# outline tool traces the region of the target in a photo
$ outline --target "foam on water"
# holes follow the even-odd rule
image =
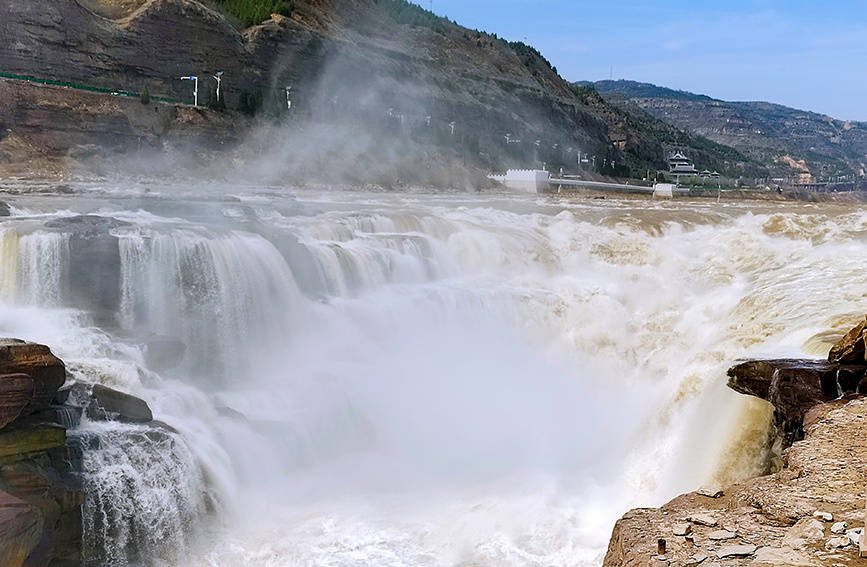
[[[65,234],[41,232],[46,205],[17,203],[17,211],[41,210],[37,216],[18,215],[0,226],[0,332],[50,344],[66,361],[73,378],[120,388],[142,397],[175,432],[85,421],[78,432],[85,440],[88,495],[85,524],[91,556],[99,565],[599,565],[614,520],[631,506],[656,504],[711,479],[730,480],[761,472],[769,461],[767,406],[725,390],[725,370],[734,358],[756,353],[795,354],[827,348],[829,326],[844,330],[850,313],[867,309],[859,279],[867,268],[865,211],[795,205],[779,207],[626,201],[554,203],[507,196],[300,194],[298,200],[238,191],[239,204],[186,206],[156,199],[135,212],[115,203],[99,203],[99,212],[132,223],[119,231],[120,297],[116,328],[95,329],[88,314],[64,308]],[[189,351],[182,367],[159,374],[145,368],[138,339],[154,333],[182,338]]]

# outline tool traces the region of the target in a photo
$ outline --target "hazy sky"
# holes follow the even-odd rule
[[[468,27],[482,29],[512,40],[521,40],[536,46],[568,80],[596,80],[612,78],[632,79],[695,92],[727,100],[764,100],[825,113],[841,119],[867,120],[867,0],[788,0],[670,1],[604,0],[421,0],[417,2]]]

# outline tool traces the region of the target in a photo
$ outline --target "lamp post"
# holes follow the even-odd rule
[[[216,81],[217,85],[216,93],[216,97],[218,104],[221,99],[221,79],[224,73],[223,70],[215,73],[213,77]]]
[[[292,89],[291,85],[285,87],[287,110],[291,110],[292,103],[290,97],[290,93]]]
[[[197,76],[185,76],[180,78],[180,80],[188,80],[194,82],[194,106],[198,106],[198,80]]]

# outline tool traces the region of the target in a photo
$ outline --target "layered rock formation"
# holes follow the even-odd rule
[[[66,427],[47,418],[54,396],[66,380],[65,366],[47,347],[14,339],[1,339],[0,344],[0,407],[3,411],[0,432],[0,525],[0,557],[4,566],[16,567],[25,563],[33,566],[81,562],[81,519],[80,508],[83,498],[80,481],[76,476],[74,463],[80,460],[80,451],[73,443],[67,444]]]
[[[61,389],[67,377],[64,365],[46,346],[13,339],[0,339],[0,564],[4,567],[80,566],[83,561],[82,506],[85,500],[82,473],[82,441],[74,431],[83,413],[93,420],[116,420],[131,423],[152,423],[155,430],[161,431],[172,429],[155,421],[145,401],[100,385],[75,384]]]
[[[865,493],[867,489],[867,399],[861,395],[867,361],[864,357],[864,323],[846,335],[831,351],[828,361],[802,360],[762,360],[741,362],[729,370],[729,385],[737,391],[765,399],[774,405],[776,427],[784,445],[782,469],[771,475],[745,481],[718,491],[700,491],[682,495],[658,509],[635,509],[625,515],[616,523],[604,563],[605,567],[660,565],[685,565],[828,566],[859,564],[858,544],[865,525]]]

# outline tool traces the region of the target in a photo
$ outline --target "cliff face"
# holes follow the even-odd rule
[[[536,50],[429,15],[423,23],[401,21],[375,0],[296,0],[292,17],[275,16],[259,25],[242,30],[206,0],[0,0],[0,38],[0,72],[138,93],[146,86],[151,94],[192,103],[192,84],[180,76],[199,76],[199,103],[208,104],[215,100],[214,72],[223,71],[222,93],[226,108],[246,110],[259,106],[273,119],[341,128],[327,140],[317,139],[322,155],[342,156],[356,170],[368,170],[400,154],[417,169],[474,167],[481,171],[516,166],[576,167],[578,152],[630,167],[634,173],[665,167],[666,149],[686,136],[672,127],[634,116],[596,97],[581,96]],[[64,155],[76,146],[99,145],[113,152],[139,148],[142,142],[154,148],[185,137],[207,141],[198,121],[176,121],[182,110],[162,108],[149,118],[122,102],[110,101],[110,96],[67,90],[51,92],[28,83],[3,87],[11,97],[0,108],[0,151],[36,154]],[[708,168],[751,176],[758,167],[733,150],[690,136]],[[237,141],[250,123],[242,114],[230,112],[206,122],[220,130],[217,144]],[[315,171],[332,169],[334,160],[304,154],[304,162]],[[286,86],[292,86],[292,113],[286,112]],[[348,151],[344,140],[364,139]],[[293,145],[288,140],[269,141],[268,146]],[[413,175],[410,166],[396,176]]]
[[[837,120],[827,116],[764,102],[728,102],[701,95],[630,81],[600,81],[592,84],[612,102],[626,108],[636,105],[654,116],[688,131],[737,149],[749,157],[766,165],[777,175],[811,174],[818,176],[854,174],[863,173],[867,151],[867,126],[861,123]]]
[[[602,155],[610,149],[606,125],[582,104],[553,69],[533,53],[521,55],[498,39],[445,22],[437,29],[395,23],[371,0],[301,2],[291,18],[276,16],[259,26],[239,32],[225,16],[195,0],[142,0],[126,4],[101,0],[37,0],[29,2],[2,0],[0,26],[0,72],[31,76],[137,92],[147,85],[151,93],[192,102],[192,84],[178,79],[189,74],[200,77],[200,102],[212,101],[215,82],[210,76],[217,71],[224,71],[223,92],[227,107],[239,107],[244,96],[253,96],[257,103],[276,108],[285,103],[284,86],[293,85],[294,108],[303,115],[324,119],[351,117],[367,123],[395,119],[405,131],[418,130],[421,125],[462,139],[472,136],[474,143],[506,145],[502,137],[507,133],[530,144],[537,138],[546,146],[571,146]],[[14,130],[22,121],[8,112],[0,113],[0,121]]]

